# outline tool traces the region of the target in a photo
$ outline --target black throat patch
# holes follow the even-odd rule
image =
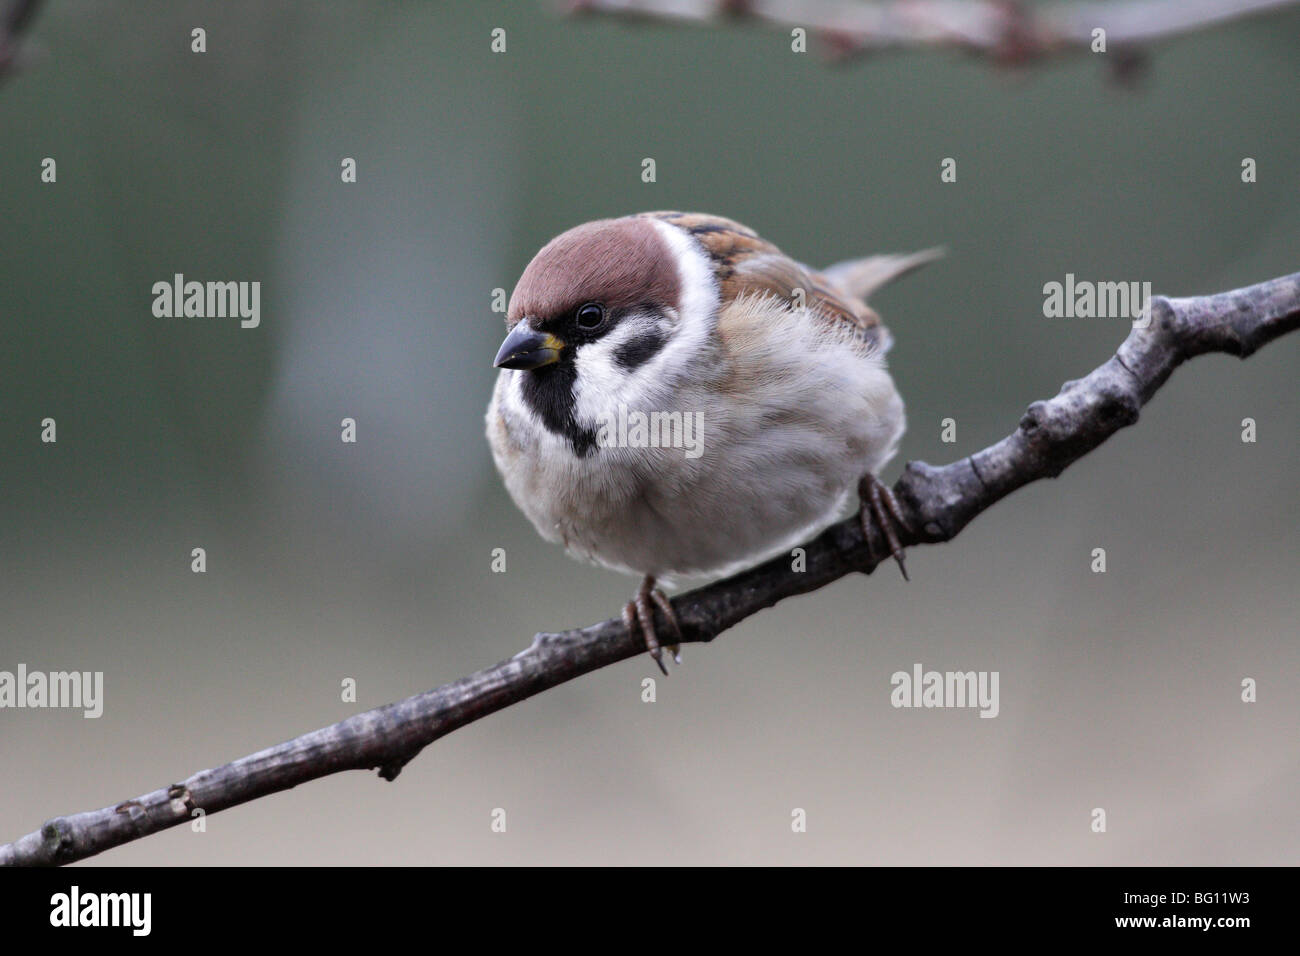
[[[567,439],[578,457],[583,458],[591,454],[596,447],[597,435],[595,429],[579,427],[575,418],[575,398],[573,388],[576,377],[576,367],[573,360],[563,360],[529,371],[522,372],[521,393],[524,401],[540,418],[548,430]]]

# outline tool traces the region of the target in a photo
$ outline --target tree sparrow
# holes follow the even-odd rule
[[[487,433],[495,462],[513,499],[545,539],[563,544],[571,555],[645,577],[622,614],[629,629],[640,627],[648,650],[665,674],[651,601],[680,636],[671,605],[655,580],[680,576],[720,576],[789,549],[839,516],[857,489],[864,533],[873,548],[887,548],[907,576],[894,522],[906,527],[892,492],[874,477],[893,455],[905,427],[903,403],[883,362],[891,336],[864,299],[872,290],[938,256],[938,251],[854,260],[817,272],[797,263],[746,227],[725,218],[693,213],[655,212],[586,223],[561,234],[542,248],[525,269],[508,303],[507,334],[494,362],[501,369],[487,413]]]

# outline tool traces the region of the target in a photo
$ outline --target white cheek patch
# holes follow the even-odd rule
[[[582,345],[576,352],[575,363],[577,373],[574,385],[575,415],[578,422],[588,424],[600,420],[617,411],[618,406],[638,407],[654,394],[654,373],[647,364],[635,369],[628,369],[618,358],[618,353],[646,335],[659,335],[671,340],[673,330],[666,319],[645,312],[622,316],[617,326],[599,340]]]
[[[678,269],[680,286],[678,307],[659,315],[626,315],[610,334],[579,349],[576,360],[575,409],[578,422],[589,424],[617,412],[620,405],[650,411],[681,411],[672,407],[678,386],[684,380],[697,380],[700,374],[699,360],[712,356],[718,308],[718,288],[711,264],[695,240],[679,228],[659,220],[650,220],[672,253]],[[661,334],[665,343],[652,355],[640,361],[619,360],[618,350],[633,347],[639,338]]]

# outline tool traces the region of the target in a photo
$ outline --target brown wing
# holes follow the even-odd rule
[[[730,219],[701,213],[655,212],[641,215],[662,220],[687,232],[704,248],[712,263],[719,283],[722,303],[728,303],[743,293],[751,294],[767,292],[795,302],[798,290],[803,290],[804,303],[811,312],[827,321],[848,323],[871,348],[885,351],[890,343],[889,334],[874,311],[859,299],[849,294],[825,276],[793,260],[748,228]]]

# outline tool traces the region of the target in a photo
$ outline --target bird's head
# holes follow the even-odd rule
[[[691,315],[692,323],[684,322],[683,289],[690,299],[691,285],[710,284],[701,253],[677,230],[649,218],[627,217],[586,223],[564,233],[547,243],[526,267],[511,296],[507,316],[508,333],[495,358],[496,367],[515,371],[520,398],[551,431],[568,436],[578,448],[600,418],[614,414],[619,404],[645,407],[670,402],[671,385],[684,357],[670,352],[690,347],[682,327],[704,320]]]

